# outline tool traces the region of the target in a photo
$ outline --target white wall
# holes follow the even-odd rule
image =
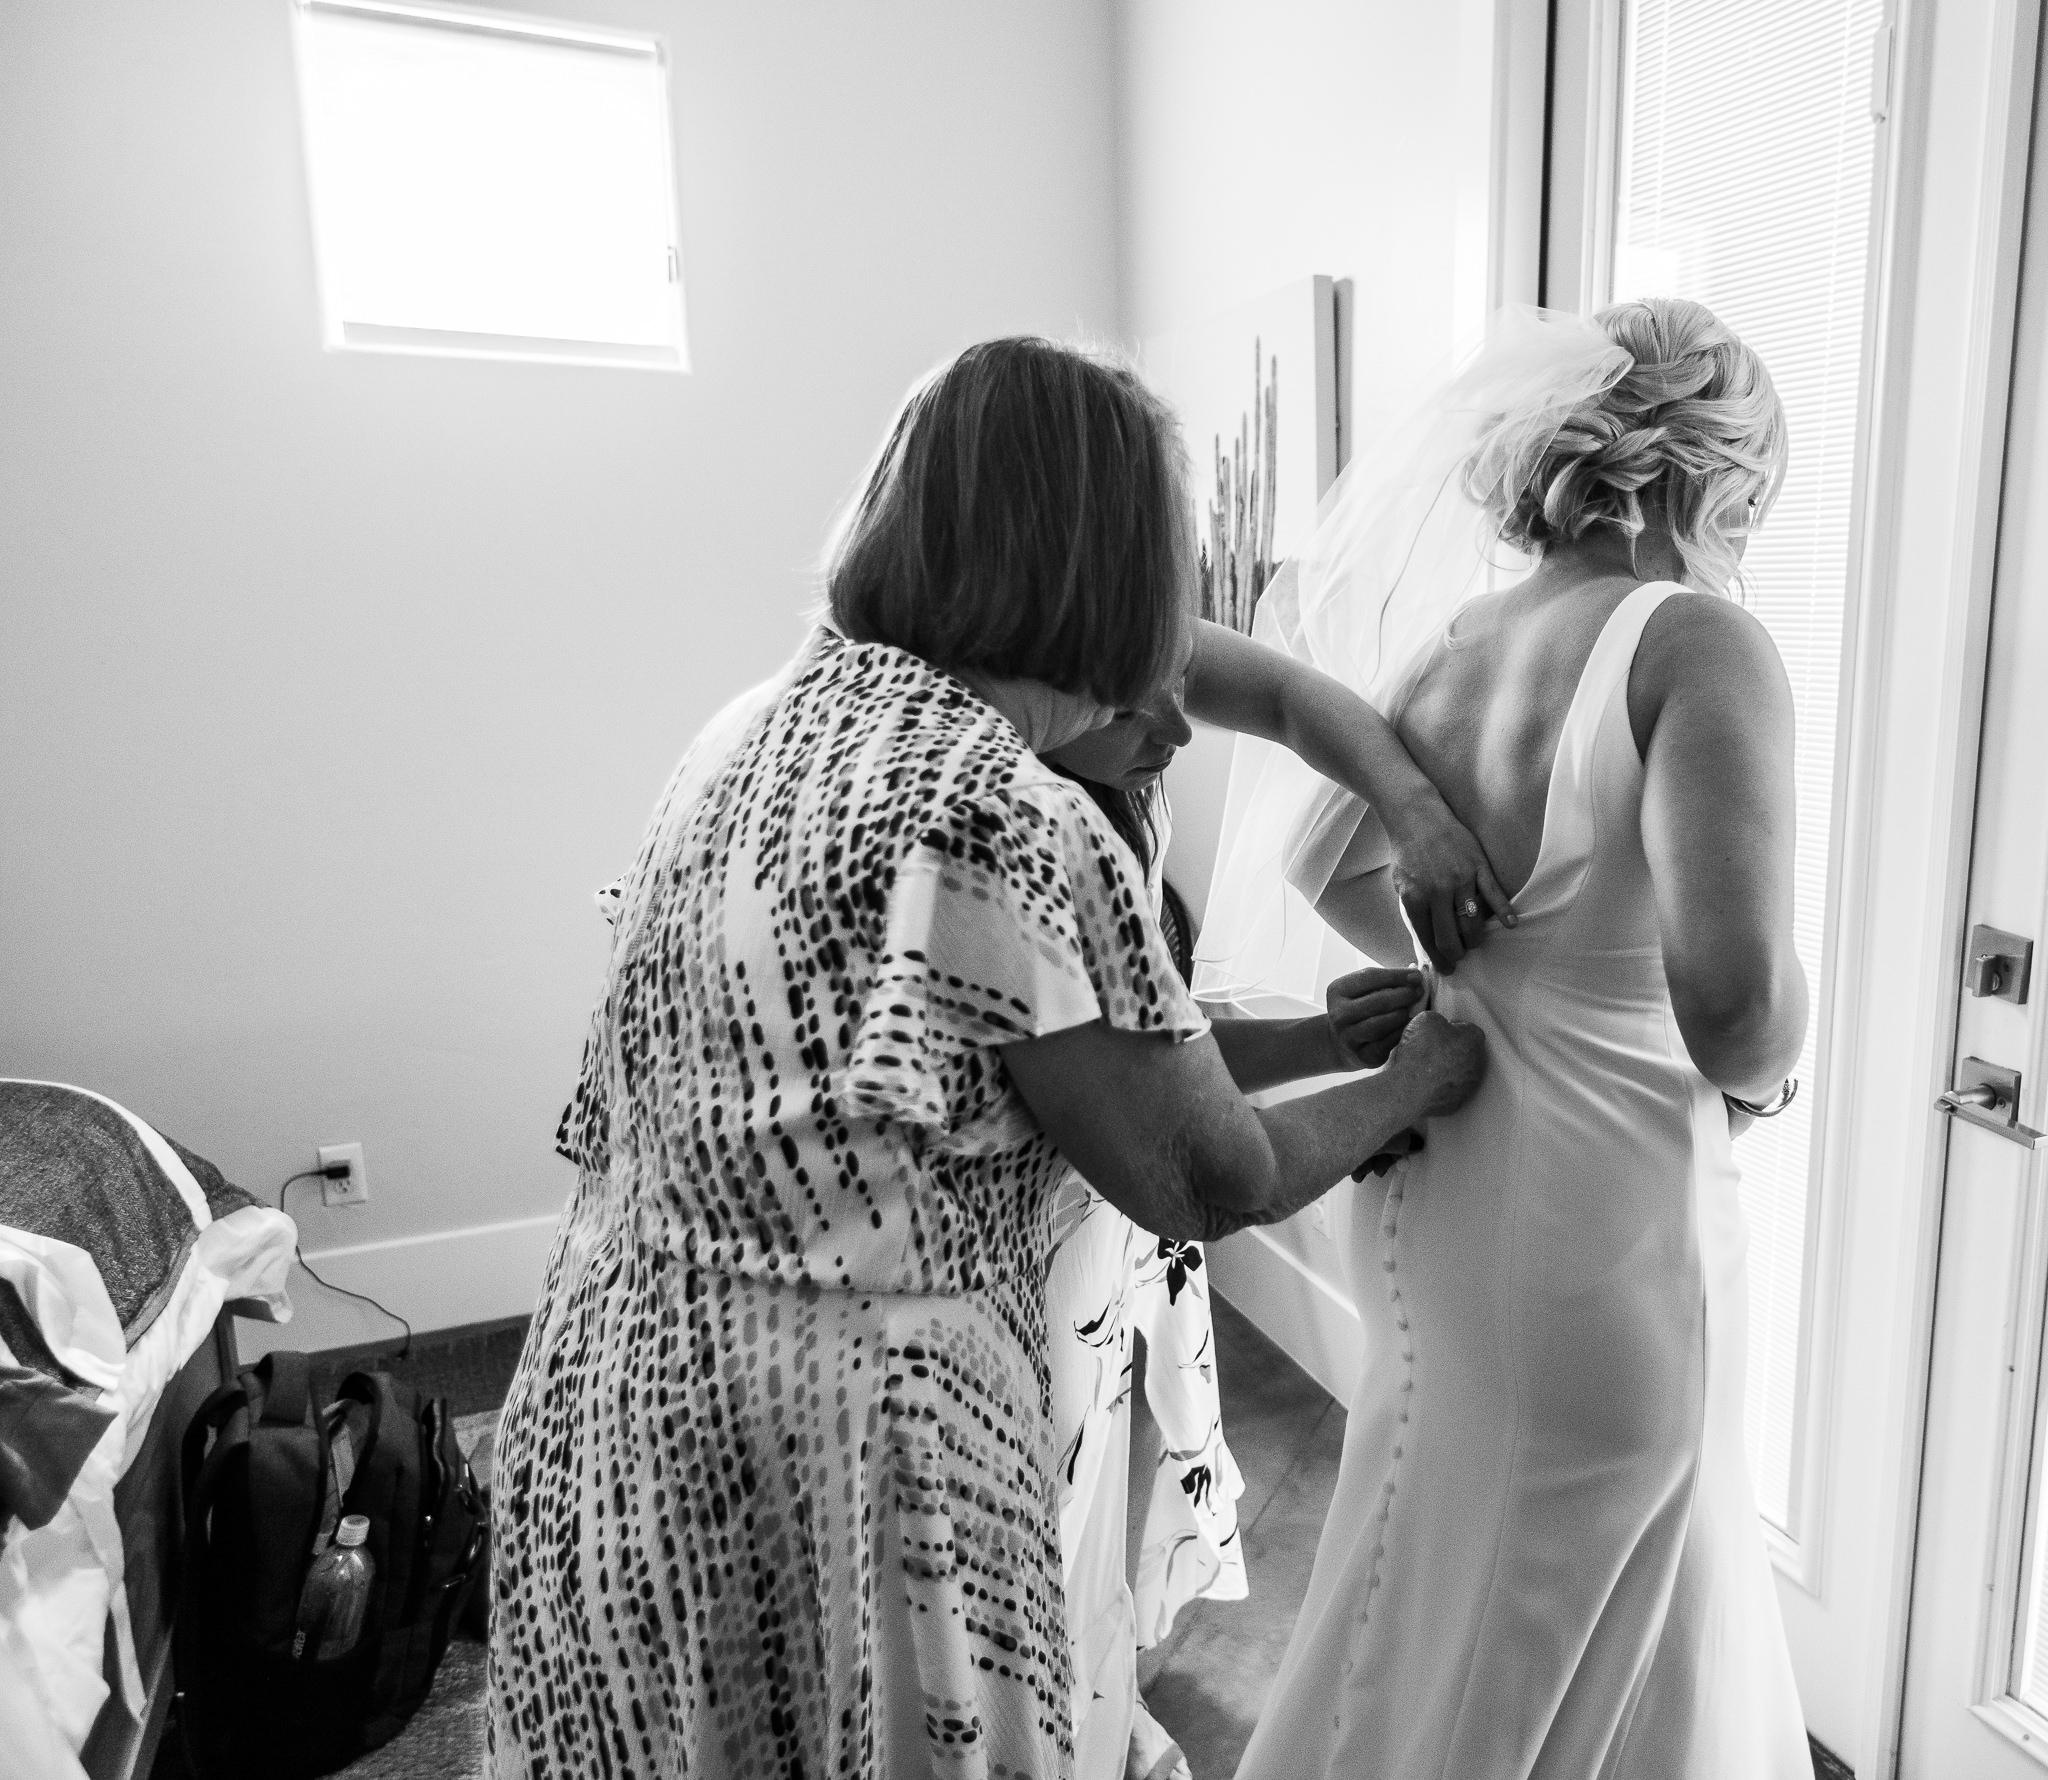
[[[1246,300],[1294,278],[1319,273],[1355,280],[1357,352],[1354,369],[1357,422],[1367,429],[1402,409],[1481,316],[1499,269],[1489,258],[1497,106],[1495,42],[1526,25],[1521,0],[1451,0],[1424,6],[1393,0],[1116,0],[1119,315],[1125,337],[1136,341]]]
[[[1501,0],[1116,0],[1119,314],[1123,337],[1134,344],[1310,274],[1351,280],[1348,421],[1353,446],[1407,408],[1500,295],[1534,296],[1517,281],[1531,273],[1539,133],[1531,156],[1511,157],[1504,96],[1526,94],[1526,37],[1534,17],[1539,131],[1541,8]],[[1326,1202],[1327,1235],[1306,1216],[1217,1245],[1217,1283],[1335,1393],[1348,1397],[1360,1340],[1340,1259],[1349,1211],[1342,1192]],[[1223,736],[1201,734],[1169,777],[1177,824],[1169,868],[1199,909],[1212,863],[1230,747]]]
[[[297,1188],[304,1246],[345,1282],[381,1289],[430,1327],[524,1309],[569,1171],[550,1151],[605,949],[589,892],[628,863],[653,795],[698,722],[792,646],[825,525],[912,375],[970,339],[1012,330],[1104,334],[1114,326],[1111,23],[1106,0],[963,7],[940,1],[548,0],[539,12],[662,32],[670,44],[692,375],[325,353],[319,346],[285,0],[17,0],[0,11],[0,1028],[0,1072],[70,1079],[114,1095],[264,1195],[328,1141],[364,1142],[372,1204],[331,1214]],[[482,1226],[475,1240],[413,1241]]]

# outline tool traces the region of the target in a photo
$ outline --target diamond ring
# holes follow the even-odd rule
[[[1468,897],[1460,906],[1459,914],[1469,919],[1478,917],[1480,911],[1480,906],[1476,898]]]

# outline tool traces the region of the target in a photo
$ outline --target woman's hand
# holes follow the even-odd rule
[[[1341,1069],[1378,1068],[1388,1061],[1424,994],[1420,971],[1364,968],[1333,980],[1326,992],[1326,1016]]]
[[[1419,1115],[1414,1122],[1455,1112],[1467,1102],[1483,1081],[1487,1067],[1486,1037],[1477,1025],[1452,1021],[1433,1011],[1424,1011],[1409,1022],[1389,1060],[1384,1077],[1403,1087],[1413,1086],[1419,1095]]]
[[[1394,1136],[1355,1170],[1351,1179],[1362,1183],[1368,1176],[1385,1176],[1398,1162],[1425,1149],[1425,1135],[1420,1127],[1424,1119],[1458,1110],[1483,1081],[1488,1063],[1484,1031],[1477,1026],[1453,1022],[1427,1011],[1410,1021],[1394,1054],[1394,1061],[1423,1084],[1424,1118]],[[1396,1076],[1398,1070],[1390,1068],[1385,1075]]]
[[[1424,949],[1437,970],[1450,975],[1459,959],[1479,944],[1490,912],[1509,928],[1517,924],[1511,901],[1500,885],[1481,846],[1432,789],[1400,811],[1381,809],[1393,851],[1392,884]]]

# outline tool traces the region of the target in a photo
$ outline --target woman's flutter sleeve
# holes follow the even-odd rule
[[[884,888],[874,973],[859,1000],[850,1048],[834,1089],[847,1112],[949,1133],[986,1110],[997,1075],[994,1048],[1100,1020],[1120,1030],[1161,1034],[1179,1043],[1205,1034],[1209,1026],[1179,977],[1136,859],[1081,792],[1061,782],[1020,786],[962,801],[920,835]]]

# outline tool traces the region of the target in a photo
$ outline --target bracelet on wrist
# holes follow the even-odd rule
[[[1723,1099],[1727,1106],[1756,1120],[1774,1117],[1785,1111],[1795,1101],[1800,1085],[1796,1077],[1788,1077],[1776,1096],[1761,1105],[1749,1102],[1724,1092]]]

